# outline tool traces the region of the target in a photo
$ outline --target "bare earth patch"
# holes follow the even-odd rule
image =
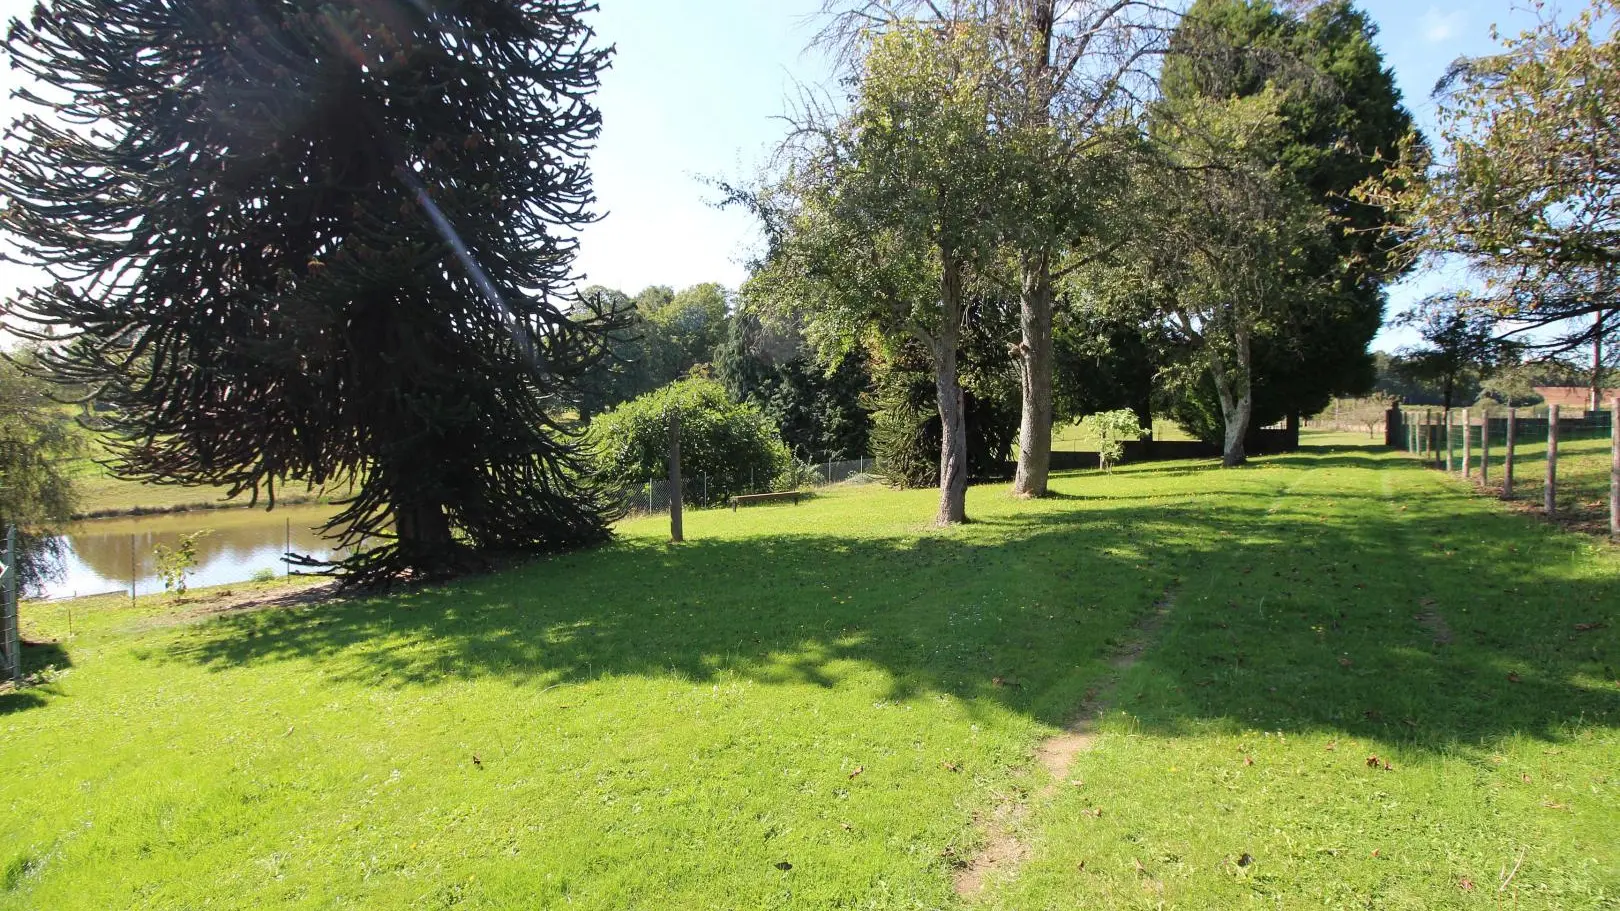
[[[1048,774],[1050,780],[1037,794],[1045,800],[1056,794],[1061,783],[1067,779],[1078,757],[1094,747],[1097,741],[1096,720],[1110,707],[1119,679],[1137,662],[1154,640],[1173,608],[1174,593],[1167,590],[1144,617],[1135,626],[1133,639],[1116,652],[1111,661],[1113,672],[1100,688],[1090,691],[1076,713],[1075,718],[1063,732],[1043,740],[1036,748],[1035,760]],[[1016,868],[1028,855],[1028,847],[1020,840],[1016,831],[1031,812],[1029,801],[1006,798],[997,802],[988,819],[979,820],[986,831],[986,841],[981,851],[955,872],[953,883],[957,895],[967,897],[979,894],[992,874],[1004,874]]]
[[[1419,623],[1433,635],[1435,644],[1440,646],[1449,645],[1453,639],[1452,631],[1444,618],[1435,607],[1432,599],[1424,599],[1423,606],[1424,610],[1415,616]]]

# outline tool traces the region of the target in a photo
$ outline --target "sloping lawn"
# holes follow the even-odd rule
[[[667,546],[661,519],[627,522],[620,544],[430,591],[204,618],[205,606],[119,600],[25,607],[24,622],[36,664],[56,663],[55,683],[0,697],[0,908],[828,908],[1443,907],[1602,908],[1620,901],[1620,674],[1620,562],[1612,548],[1516,517],[1397,456],[1344,448],[1269,459],[1238,472],[1179,462],[1058,478],[1055,499],[1017,504],[998,486],[969,492],[974,525],[932,531],[933,493],[840,488],[800,505],[687,514],[687,545]],[[1113,692],[1097,741],[1054,792],[1032,756],[1096,692]],[[982,844],[993,808],[1015,804],[1025,862],[992,872],[978,896],[957,898],[951,876]],[[1169,617],[1115,689],[1112,658],[1168,592]]]

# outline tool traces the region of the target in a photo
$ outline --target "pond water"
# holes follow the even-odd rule
[[[293,553],[327,560],[336,552],[315,530],[338,511],[332,506],[306,506],[265,511],[258,509],[225,509],[136,518],[103,519],[78,523],[63,537],[68,547],[62,577],[45,585],[39,594],[51,599],[134,590],[140,595],[163,591],[163,583],[156,573],[155,547],[160,544],[174,548],[182,535],[208,530],[197,542],[198,565],[188,577],[187,586],[196,587],[241,582],[266,569],[279,576],[289,572],[283,557],[290,545]]]

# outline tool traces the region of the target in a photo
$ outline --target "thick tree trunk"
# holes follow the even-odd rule
[[[408,503],[397,503],[394,507],[394,519],[395,533],[402,551],[415,555],[448,554],[454,544],[448,517],[441,504]],[[431,571],[431,567],[417,566],[419,570]]]
[[[1049,256],[1042,255],[1025,259],[1021,289],[1021,343],[1018,350],[1022,397],[1022,411],[1017,468],[1013,493],[1020,497],[1044,497],[1048,491],[1053,415],[1053,341],[1052,337],[1053,297]]]
[[[1250,349],[1247,332],[1238,332],[1235,339],[1237,351],[1237,364],[1235,370],[1227,368],[1218,355],[1211,357],[1211,369],[1221,406],[1224,426],[1223,467],[1235,467],[1246,463],[1247,457],[1244,443],[1252,415],[1252,388],[1250,376]]]
[[[946,262],[941,283],[941,325],[932,340],[935,365],[938,408],[941,420],[940,497],[937,525],[948,525],[966,522],[965,491],[967,479],[967,440],[963,392],[958,375],[958,348],[962,315],[962,298],[960,265]]]

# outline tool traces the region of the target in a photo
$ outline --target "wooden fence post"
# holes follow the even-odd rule
[[[671,489],[670,522],[672,542],[683,542],[680,437],[680,409],[671,410],[670,437],[669,473]]]
[[[1503,472],[1503,482],[1501,498],[1505,500],[1513,500],[1513,479],[1516,426],[1516,408],[1510,405],[1507,415],[1505,438],[1505,448]]]
[[[1462,414],[1462,475],[1466,480],[1472,477],[1471,411],[1465,407]]]
[[[1445,455],[1444,459],[1445,469],[1450,474],[1454,469],[1454,445],[1453,430],[1454,424],[1452,411],[1448,408],[1445,413],[1444,443],[1445,447]]]
[[[1490,452],[1489,447],[1489,434],[1490,408],[1484,408],[1481,414],[1481,447],[1480,480],[1481,486],[1487,486],[1489,482],[1489,476],[1488,472]]]
[[[1544,494],[1544,510],[1546,515],[1552,518],[1556,513],[1556,478],[1558,438],[1559,404],[1553,404],[1549,406],[1545,485]]]
[[[1610,530],[1613,537],[1620,538],[1620,395],[1611,402],[1611,480],[1610,503]]]

